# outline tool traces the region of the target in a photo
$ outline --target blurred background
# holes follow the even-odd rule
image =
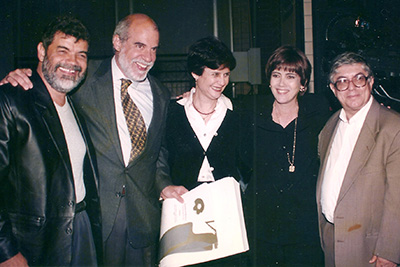
[[[189,45],[199,39],[211,35],[217,36],[231,48],[238,61],[238,66],[232,74],[230,86],[226,90],[227,95],[234,98],[254,94],[265,94],[269,93],[264,72],[266,61],[274,49],[285,44],[293,45],[305,51],[313,66],[312,80],[310,86],[310,92],[326,95],[331,101],[333,108],[339,108],[328,86],[327,77],[330,61],[338,54],[345,51],[355,51],[365,56],[371,64],[375,72],[376,78],[374,94],[377,99],[396,110],[400,110],[400,9],[400,1],[396,0],[203,0],[36,0],[1,0],[0,21],[0,77],[4,77],[9,71],[18,67],[35,67],[37,63],[36,50],[42,31],[49,21],[58,15],[71,14],[79,18],[88,28],[91,34],[90,60],[97,61],[113,55],[111,40],[114,28],[118,21],[130,13],[145,13],[154,19],[160,28],[160,46],[156,63],[152,71],[171,91],[172,95],[178,95],[190,89],[192,82],[186,70],[186,56]]]

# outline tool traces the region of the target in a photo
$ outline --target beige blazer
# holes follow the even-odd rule
[[[347,169],[339,195],[334,215],[335,220],[333,225],[327,222],[321,212],[321,186],[332,141],[337,129],[340,111],[336,112],[329,120],[320,134],[318,149],[321,161],[321,166],[317,183],[317,196],[319,227],[322,247],[324,251],[326,260],[326,266],[371,266],[368,262],[374,254],[400,264],[400,118],[399,114],[382,106],[374,100],[362,128]]]

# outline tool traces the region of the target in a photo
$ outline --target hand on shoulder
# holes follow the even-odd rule
[[[26,90],[30,90],[33,86],[32,82],[31,82],[29,77],[33,76],[32,75],[32,70],[30,69],[16,69],[8,74],[7,76],[0,81],[0,86],[9,83],[13,86],[15,87],[19,85]]]

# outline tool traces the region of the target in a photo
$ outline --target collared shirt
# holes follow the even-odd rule
[[[334,223],[334,214],[339,194],[354,148],[359,136],[360,132],[372,103],[372,95],[366,105],[362,108],[348,121],[344,110],[342,109],[339,116],[339,124],[330,149],[321,190],[321,200],[322,212],[327,220],[332,223]]]
[[[185,112],[189,122],[205,152],[207,150],[212,140],[212,138],[218,134],[217,131],[222,123],[225,117],[226,113],[228,109],[233,110],[233,106],[231,101],[226,96],[222,95],[218,98],[214,113],[211,116],[210,120],[206,124],[200,114],[195,110],[192,103],[193,101],[193,95],[195,92],[195,88],[192,88],[190,92],[190,96],[182,99],[177,102],[184,106]],[[212,175],[213,168],[210,164],[206,155],[199,173],[198,180],[200,182],[209,182],[215,180],[213,174]]]
[[[75,189],[76,203],[78,203],[85,199],[86,192],[83,177],[83,170],[84,158],[86,154],[86,147],[83,138],[76,120],[68,101],[67,100],[64,106],[60,106],[54,102],[58,115],[60,119],[64,134],[68,149],[74,182]]]
[[[115,55],[112,60],[112,69],[113,87],[115,108],[117,125],[121,148],[124,160],[125,166],[127,166],[129,162],[130,153],[131,149],[131,143],[130,136],[126,122],[122,106],[121,99],[121,79],[127,79],[118,66],[116,62]],[[146,130],[148,130],[152,119],[153,113],[153,97],[151,89],[149,80],[147,78],[142,82],[138,82],[132,81],[132,84],[128,88],[128,92],[130,96],[136,105],[139,109],[144,120],[146,125]]]

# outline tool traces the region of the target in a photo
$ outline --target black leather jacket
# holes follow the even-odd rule
[[[32,77],[33,89],[25,91],[20,88],[13,88],[7,85],[0,87],[0,263],[20,252],[27,258],[29,265],[70,265],[73,224],[75,213],[75,194],[71,166],[62,127],[55,108],[48,92],[39,75],[35,72]],[[101,248],[101,236],[99,203],[97,189],[97,179],[88,136],[86,135],[84,122],[79,118],[70,102],[87,147],[88,152],[85,159],[84,175],[86,190],[87,211],[92,224],[92,228],[98,248]]]

